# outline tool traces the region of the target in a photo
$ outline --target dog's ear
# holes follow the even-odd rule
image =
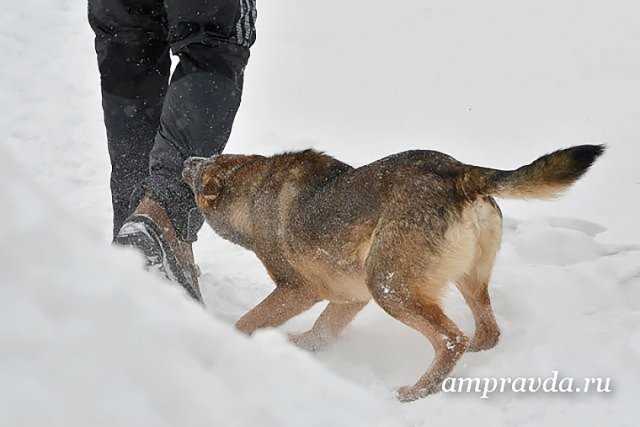
[[[218,177],[212,174],[208,174],[204,173],[202,177],[200,196],[204,198],[205,200],[212,201],[218,198],[222,190],[222,183]]]

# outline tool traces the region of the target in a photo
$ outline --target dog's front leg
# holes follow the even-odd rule
[[[319,301],[317,297],[296,287],[290,287],[278,286],[274,291],[255,307],[243,316],[235,325],[238,330],[249,335],[258,329],[270,327],[276,327],[299,314],[307,310]]]
[[[301,334],[293,334],[289,335],[289,340],[297,346],[310,351],[317,351],[322,349],[336,339],[339,335],[361,310],[366,306],[367,302],[339,303],[330,302],[314,324],[311,330]]]

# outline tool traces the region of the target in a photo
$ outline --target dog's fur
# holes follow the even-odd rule
[[[604,146],[584,145],[554,152],[512,172],[466,165],[447,155],[432,151],[410,151],[393,155],[356,169],[329,156],[310,150],[273,156],[220,155],[209,159],[195,158],[186,161],[183,176],[194,192],[198,206],[212,228],[222,237],[253,251],[263,263],[277,287],[271,294],[236,323],[238,329],[249,334],[259,328],[276,327],[322,300],[328,300],[329,304],[310,331],[290,338],[294,343],[309,349],[318,349],[334,339],[372,298],[390,315],[423,334],[435,348],[435,361],[415,385],[399,388],[398,397],[405,402],[437,391],[464,352],[489,349],[496,345],[500,333],[490,303],[488,284],[502,235],[502,215],[492,196],[520,198],[554,198],[581,177],[604,150]],[[449,282],[454,282],[473,312],[476,328],[471,340],[443,313],[440,302],[442,292]]]

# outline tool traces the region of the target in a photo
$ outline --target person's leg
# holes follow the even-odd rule
[[[173,75],[165,98],[160,121],[160,127],[150,157],[150,174],[139,196],[145,195],[156,201],[165,209],[175,228],[179,238],[186,242],[193,242],[203,221],[201,215],[197,212],[192,192],[181,178],[183,163],[189,156],[210,156],[221,152],[226,145],[241,98],[244,72],[249,56],[249,49],[255,39],[255,0],[164,0],[168,20],[169,40],[173,53],[179,57],[180,61]]]
[[[159,126],[163,100],[167,88],[170,70],[170,62],[165,10],[162,0],[89,0],[89,21],[95,33],[95,43],[101,79],[102,98],[109,151],[112,166],[111,179],[112,200],[114,213],[114,237],[132,210],[130,203],[133,190],[149,175],[149,155]]]
[[[240,102],[244,71],[249,55],[249,49],[255,38],[255,8],[252,0],[164,0],[171,49],[180,59],[164,99],[159,128],[150,155],[150,174],[135,191],[131,201],[138,206],[115,237],[118,244],[134,246],[143,251],[150,265],[159,264],[169,278],[178,282],[197,300],[201,299],[191,244],[204,220],[196,208],[193,194],[181,177],[184,161],[190,156],[209,156],[221,152],[226,144]]]

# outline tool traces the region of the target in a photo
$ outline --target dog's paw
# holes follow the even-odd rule
[[[395,392],[395,396],[399,401],[404,402],[411,402],[425,397],[432,394],[436,393],[440,391],[440,385],[423,386],[419,386],[415,385],[413,386],[405,386],[398,388]]]
[[[466,351],[471,352],[477,352],[481,351],[488,350],[496,346],[499,340],[500,334],[499,329],[494,331],[477,331],[472,340],[469,346]]]
[[[317,352],[323,350],[328,346],[328,342],[310,331],[304,333],[298,334],[288,334],[288,340],[293,344],[302,349],[313,352]]]

